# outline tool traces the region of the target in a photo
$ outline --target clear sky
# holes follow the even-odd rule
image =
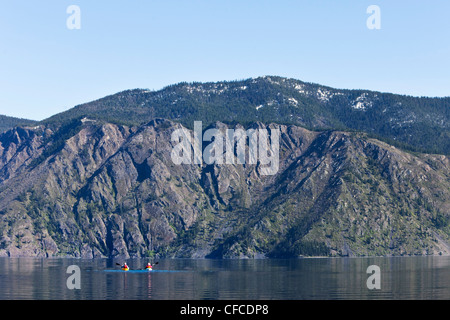
[[[107,0],[0,0],[0,114],[40,120],[79,104],[97,99],[123,90],[137,88],[160,89],[167,85],[184,81],[214,81],[244,79],[266,75],[278,75],[326,85],[338,88],[365,89],[421,96],[450,96],[450,1],[446,0],[350,0],[158,0],[131,0],[125,1]],[[370,30],[365,23],[371,15],[365,11],[372,3],[380,7],[381,29]],[[80,7],[80,29],[68,29],[66,22],[71,15],[66,12],[70,4]]]

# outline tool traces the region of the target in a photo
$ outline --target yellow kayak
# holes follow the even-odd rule
[[[129,269],[128,265],[125,263],[122,265],[118,263],[116,263],[116,265],[121,266],[121,270],[126,271],[130,270]]]

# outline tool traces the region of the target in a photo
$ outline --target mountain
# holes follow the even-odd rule
[[[163,118],[178,122],[191,129],[194,121],[201,120],[206,125],[219,121],[229,124],[246,124],[258,121],[265,123],[271,122],[288,125],[297,125],[313,130],[337,130],[366,132],[371,136],[406,150],[450,155],[450,97],[442,98],[416,97],[362,90],[349,90],[337,89],[293,79],[270,76],[242,80],[204,83],[180,83],[155,91],[138,89],[121,92],[89,103],[83,104],[45,120],[44,124],[56,124],[86,117],[122,125],[141,125],[155,118]]]
[[[31,120],[18,118],[5,116],[6,115],[0,115],[0,132],[2,132],[15,127],[18,126],[32,126],[36,124],[38,122]]]
[[[294,124],[278,124],[275,120],[293,118],[312,127],[340,125],[326,102],[322,106],[319,97],[303,93],[317,87],[310,85],[287,92],[270,77],[223,85],[180,84],[157,92],[129,91],[80,106],[45,121],[33,128],[16,127],[0,134],[0,256],[152,257],[256,258],[261,257],[403,255],[450,254],[450,164],[448,156],[405,152],[365,133],[334,130],[309,130]],[[279,130],[279,164],[276,174],[264,176],[262,162],[238,164],[174,164],[172,153],[178,142],[172,140],[173,132],[184,128],[181,122],[189,122],[201,114],[210,120],[202,129],[267,129]],[[354,97],[356,112],[364,113],[379,107],[371,92],[362,97],[363,93],[346,92]],[[208,104],[195,104],[200,96],[207,100],[209,90],[211,101],[233,94],[240,103],[229,102],[214,114],[207,113],[212,107]],[[247,95],[254,80],[261,96]],[[419,120],[445,129],[446,125],[427,118]],[[156,118],[161,111],[180,122]],[[153,112],[155,118],[144,124],[139,123]],[[263,121],[245,122],[258,114]],[[331,91],[321,98],[335,99]],[[223,122],[214,121],[219,115],[225,117]],[[267,99],[279,96],[271,105]],[[126,115],[128,124],[119,123]],[[336,99],[349,100],[338,94]],[[274,121],[267,121],[270,114]]]

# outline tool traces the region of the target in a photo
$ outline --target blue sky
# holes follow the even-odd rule
[[[278,75],[340,88],[365,89],[421,96],[450,96],[450,0],[423,1],[335,0],[238,0],[162,0],[158,1],[140,0],[119,1],[91,0],[4,0],[0,6],[0,114],[40,120],[79,104],[127,89],[138,88],[160,89],[167,85],[184,81],[215,81],[243,79],[266,75]],[[377,4],[381,11],[381,30],[369,30],[366,25],[368,5]],[[67,29],[66,22],[70,15],[66,11],[69,5],[78,5],[81,11],[81,30]]]

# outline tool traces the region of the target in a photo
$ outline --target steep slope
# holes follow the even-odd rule
[[[294,125],[253,123],[243,128],[280,129],[280,167],[275,175],[261,175],[262,164],[175,164],[170,156],[176,143],[172,141],[172,133],[183,125],[168,120],[156,119],[142,126],[128,126],[86,119],[76,120],[60,125],[51,124],[27,129],[16,128],[0,134],[0,256],[78,256],[83,257],[122,256],[217,257],[295,257],[301,255],[381,255],[449,253],[450,165],[448,157],[441,155],[411,155],[361,133],[349,133],[337,131],[310,131]],[[236,127],[217,122],[211,126],[222,130]]]
[[[405,96],[364,90],[343,90],[281,77],[266,76],[238,81],[199,83],[182,83],[170,86],[158,91],[136,89],[122,92],[76,107],[47,119],[43,123],[59,123],[86,116],[91,118],[124,125],[140,125],[158,117],[180,122],[185,126],[191,128],[194,121],[202,121],[206,124],[211,124],[217,121],[244,124],[260,121],[266,123],[293,124],[316,130],[328,129],[349,131],[354,130],[368,133],[372,136],[394,145],[414,151],[450,155],[450,98],[434,98]]]

